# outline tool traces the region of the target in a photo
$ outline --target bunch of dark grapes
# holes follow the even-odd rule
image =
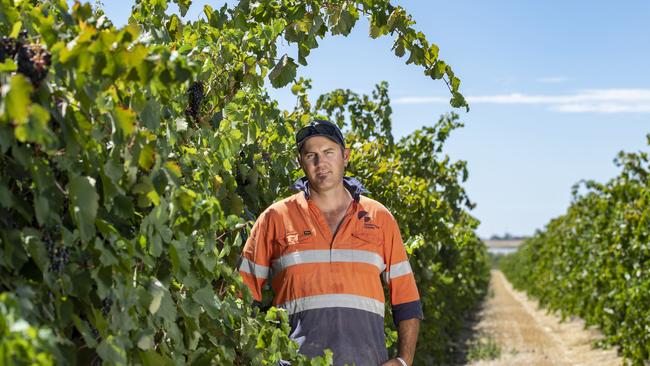
[[[102,314],[105,316],[107,316],[111,309],[113,302],[111,298],[109,297],[107,297],[102,300]]]
[[[20,31],[19,38],[6,37],[2,37],[0,44],[0,62],[4,62],[8,58],[14,59],[18,67],[18,72],[29,78],[36,88],[46,78],[51,62],[51,54],[39,44],[27,44],[28,35],[26,30]]]
[[[29,78],[34,86],[38,86],[46,77],[49,70],[49,66],[51,65],[51,54],[44,49],[40,44],[31,44],[29,45],[23,45],[18,51],[17,56],[18,72],[21,73]]]
[[[188,103],[187,107],[185,111],[186,115],[193,117],[195,119],[197,119],[200,111],[200,107],[204,97],[204,84],[200,81],[194,81],[188,89]]]
[[[49,271],[57,273],[60,273],[64,266],[68,263],[69,259],[69,254],[68,249],[58,243],[55,240],[49,230],[46,230],[43,236],[43,240],[48,254],[48,258],[50,262]]]
[[[8,58],[14,58],[19,49],[22,45],[20,41],[16,39],[8,37],[3,37],[0,41],[0,62],[4,62]]]

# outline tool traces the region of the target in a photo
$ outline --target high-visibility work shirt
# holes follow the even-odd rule
[[[258,218],[245,245],[240,270],[244,283],[249,287],[257,301],[261,301],[262,286],[269,280],[274,291],[273,305],[287,310],[291,325],[291,338],[300,344],[300,352],[311,357],[322,355],[325,348],[334,351],[334,365],[379,365],[388,360],[384,336],[384,321],[385,303],[382,278],[388,285],[395,323],[412,318],[422,318],[422,310],[418,291],[396,221],[388,210],[378,202],[357,194],[342,220],[336,235],[332,234],[325,218],[315,203],[307,198],[303,191],[271,205]]]

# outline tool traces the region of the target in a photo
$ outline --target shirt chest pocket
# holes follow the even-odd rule
[[[297,251],[309,249],[314,245],[315,241],[313,232],[310,230],[304,230],[300,231],[289,231],[284,236],[277,239],[275,248],[276,250],[275,256],[278,257]]]
[[[350,244],[352,248],[356,249],[376,251],[382,251],[384,243],[382,234],[374,230],[364,229],[360,229],[362,230],[357,230],[351,233],[350,240]]]
[[[358,266],[356,271],[361,272],[368,272],[374,274],[376,274],[385,270],[383,239],[381,233],[375,232],[369,232],[365,230],[352,232],[350,238],[350,242],[346,245],[348,250],[343,251],[347,256],[351,256],[353,262],[361,264],[368,264],[368,266]]]
[[[293,231],[287,232],[285,236],[281,237],[276,240],[274,258],[272,261],[272,265],[274,273],[278,273],[285,270],[295,267],[297,265],[309,262],[309,258],[315,248],[316,242],[313,233],[306,230],[301,231],[303,232]]]

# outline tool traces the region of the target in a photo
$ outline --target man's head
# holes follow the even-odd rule
[[[299,155],[299,162],[309,181],[311,187],[317,191],[326,191],[341,185],[343,181],[344,171],[349,160],[350,150],[345,148],[343,136],[337,126],[328,121],[316,120],[309,125],[299,130],[296,136],[296,143],[298,147]]]
[[[339,144],[345,150],[345,142],[342,133],[336,124],[330,122],[325,120],[316,119],[306,126],[300,129],[296,134],[296,144],[300,153],[304,144],[309,138],[316,136],[324,136]]]

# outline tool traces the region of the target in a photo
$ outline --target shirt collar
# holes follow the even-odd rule
[[[360,181],[353,177],[347,176],[343,178],[343,184],[345,188],[349,191],[355,201],[359,202],[361,194],[366,194],[370,192],[364,187]],[[290,188],[304,192],[306,198],[308,199],[310,194],[309,181],[305,175],[294,182],[294,183]]]

